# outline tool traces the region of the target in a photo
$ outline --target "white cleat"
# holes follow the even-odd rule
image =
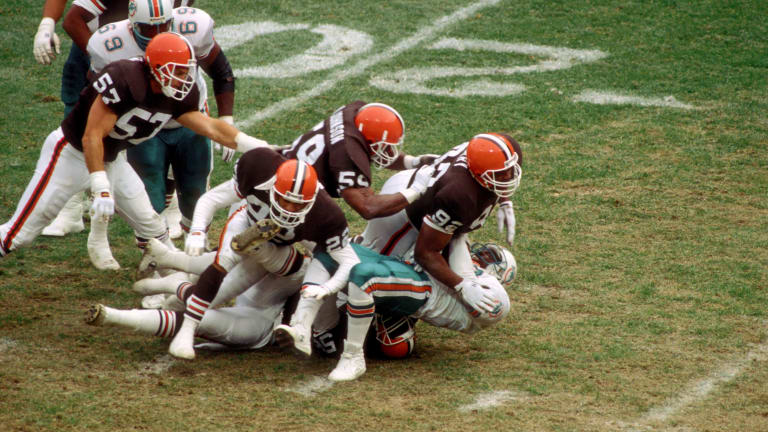
[[[180,312],[184,312],[187,306],[175,295],[170,295],[166,297],[166,299],[161,309],[165,310]]]
[[[160,267],[159,262],[164,255],[168,253],[169,249],[164,243],[157,239],[151,237],[145,247],[143,255],[138,267],[136,275],[137,280],[148,278],[152,276],[156,270]]]
[[[171,239],[177,239],[183,237],[183,232],[180,224],[182,219],[182,215],[179,208],[177,195],[175,193],[170,203],[160,215],[164,217],[169,229],[169,235]]]
[[[172,356],[183,359],[191,360],[195,358],[194,343],[194,339],[195,333],[198,323],[188,319],[185,319],[170,345],[169,352]]]
[[[281,348],[290,348],[297,354],[303,357],[310,357],[312,352],[311,345],[311,336],[310,331],[304,331],[302,327],[297,326],[293,327],[287,325],[281,324],[274,329],[275,340]]]
[[[345,350],[340,359],[335,369],[329,374],[328,379],[335,382],[352,381],[358,378],[364,374],[366,370],[366,367],[363,350],[357,350],[350,353]]]
[[[106,318],[106,309],[104,305],[99,304],[95,304],[90,306],[85,315],[84,320],[86,324],[94,326],[100,326],[104,325]]]
[[[164,306],[166,299],[167,294],[157,294],[153,295],[144,296],[141,301],[141,305],[143,309],[160,309]]]
[[[139,294],[143,295],[166,294],[176,294],[176,291],[180,284],[186,282],[190,282],[190,276],[186,273],[177,271],[165,277],[157,279],[155,278],[147,278],[139,280],[133,284],[133,290]]]
[[[91,229],[88,236],[87,247],[90,261],[98,270],[119,270],[120,266],[111,253],[107,235],[108,225],[109,221],[102,218],[91,218]]]
[[[69,233],[77,233],[83,231],[85,228],[83,221],[83,216],[82,193],[78,193],[69,200],[51,223],[42,230],[42,235],[47,236],[63,236]]]

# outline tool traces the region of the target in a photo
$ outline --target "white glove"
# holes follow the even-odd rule
[[[191,228],[186,238],[185,243],[185,253],[192,256],[200,256],[205,252],[207,244],[207,236],[206,232],[202,229]]]
[[[424,194],[430,184],[430,182],[434,173],[434,167],[430,166],[426,166],[419,169],[417,172],[413,182],[409,188],[400,191],[400,193],[404,195],[409,204],[413,202]]]
[[[236,152],[235,150],[225,146],[219,143],[214,141],[214,147],[217,152],[220,151],[222,155],[221,158],[224,162],[228,163],[231,162]],[[219,119],[231,125],[234,125],[233,116],[220,116]]]
[[[49,17],[44,17],[41,21],[34,39],[33,52],[35,59],[41,64],[47,65],[51,63],[60,52],[60,41],[54,30],[55,30],[55,21]]]
[[[91,210],[92,215],[97,218],[101,217],[107,219],[113,215],[114,213],[115,204],[110,192],[110,184],[105,171],[98,171],[90,173],[90,186],[93,200]]]
[[[461,294],[462,300],[473,309],[480,311],[492,312],[494,308],[493,296],[491,295],[491,291],[485,288],[476,281],[468,279],[464,279],[453,289]]]
[[[324,285],[306,285],[302,288],[301,293],[302,297],[306,298],[310,298],[320,300],[326,297],[331,294],[331,290]]]
[[[405,155],[403,161],[405,169],[412,169],[417,168],[421,166],[430,164],[440,156],[436,154],[422,154],[424,155],[417,156]]]
[[[516,221],[513,208],[513,203],[510,201],[503,201],[499,206],[497,212],[497,224],[499,233],[503,234],[506,227],[507,232],[506,239],[508,244],[511,246],[514,240],[515,234],[515,229]]]

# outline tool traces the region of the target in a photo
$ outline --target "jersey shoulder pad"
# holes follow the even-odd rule
[[[209,54],[215,43],[213,35],[214,21],[210,15],[201,9],[190,7],[183,7],[174,9],[174,30],[187,38],[194,48],[196,57],[201,58],[205,57]]]

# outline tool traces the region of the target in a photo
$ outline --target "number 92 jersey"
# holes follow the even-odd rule
[[[348,188],[370,187],[371,181],[371,163],[367,145],[361,132],[355,127],[354,118],[359,110],[366,102],[356,101],[339,108],[328,118],[315,126],[312,130],[298,137],[292,144],[291,148],[283,152],[286,157],[299,159],[313,166],[317,173],[318,178],[331,197],[339,198],[342,190]]]
[[[455,147],[435,160],[432,165],[434,171],[429,182],[429,186],[423,195],[405,209],[411,224],[419,230],[424,222],[432,228],[447,234],[461,234],[470,232],[480,228],[499,198],[492,192],[479,184],[472,176],[467,166],[466,151],[468,142]],[[420,170],[417,170],[409,181],[408,187],[417,179]],[[422,166],[421,170],[428,169]]]

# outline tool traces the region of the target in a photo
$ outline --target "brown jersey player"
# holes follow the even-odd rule
[[[151,207],[141,181],[123,157],[122,150],[150,138],[170,120],[175,119],[192,130],[240,151],[244,151],[269,144],[245,134],[225,122],[205,116],[197,110],[198,91],[194,80],[196,66],[192,47],[180,34],[164,33],[152,39],[143,58],[110,64],[81,95],[76,107],[64,121],[62,127],[50,133],[42,148],[35,172],[10,220],[0,227],[0,254],[4,255],[16,248],[30,243],[55,216],[71,196],[89,187],[94,197],[92,209],[96,218],[109,218],[117,207],[125,216],[140,238],[156,238],[167,241],[167,227]]]

